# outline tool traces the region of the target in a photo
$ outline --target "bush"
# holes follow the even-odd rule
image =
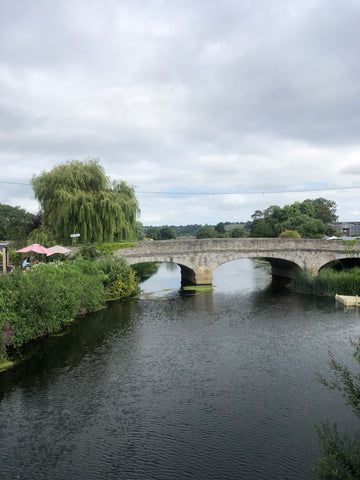
[[[40,264],[32,267],[24,273],[20,269],[16,270],[10,275],[4,275],[0,277],[0,360],[6,359],[11,352],[16,354],[16,349],[29,341],[58,331],[71,322],[78,313],[96,310],[103,307],[106,300],[116,300],[130,296],[137,291],[137,285],[135,273],[126,263],[124,259],[116,257],[107,257],[99,261],[92,261],[86,260],[80,256],[75,262],[53,262],[49,264]]]
[[[285,230],[279,234],[279,238],[301,238],[301,236],[299,232],[295,230]]]
[[[115,300],[132,295],[137,292],[137,285],[135,272],[126,262],[122,257],[106,257],[98,261],[98,269],[103,273],[103,279],[105,290],[105,295],[107,300]]]

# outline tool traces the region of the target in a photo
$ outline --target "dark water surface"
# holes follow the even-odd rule
[[[273,284],[267,266],[246,260],[225,264],[214,273],[214,290],[202,292],[180,292],[180,269],[163,265],[156,276],[144,283],[145,295],[82,319],[65,334],[42,343],[37,355],[16,368],[0,375],[0,479],[102,479],[143,480],[312,479],[310,465],[315,463],[318,451],[314,424],[323,422],[328,415],[351,433],[353,417],[341,396],[316,383],[316,372],[328,373],[328,349],[332,350],[337,358],[351,365],[352,350],[348,340],[360,335],[359,318],[356,311],[344,311],[331,299],[297,295]]]

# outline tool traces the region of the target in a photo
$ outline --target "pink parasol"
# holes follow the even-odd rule
[[[47,253],[47,256],[49,256],[56,253],[63,254],[65,255],[70,253],[71,251],[71,250],[60,245],[56,245],[47,249],[51,251],[51,253]]]
[[[17,250],[17,253],[24,253],[32,251],[32,252],[37,253],[49,255],[51,255],[53,252],[50,250],[44,247],[39,244],[33,244],[19,250]]]

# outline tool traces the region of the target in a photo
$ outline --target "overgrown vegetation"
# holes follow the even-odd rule
[[[359,429],[360,409],[360,377],[359,373],[352,373],[348,367],[343,365],[336,360],[330,351],[330,366],[333,376],[333,380],[328,380],[320,374],[318,377],[319,381],[329,389],[340,391],[345,399],[347,405],[351,407],[356,417],[358,430],[352,438],[346,435],[342,437],[338,434],[337,424],[332,424],[328,420],[320,426],[316,427],[321,455],[317,465],[313,470],[319,479],[328,480],[358,480],[360,477],[360,433]],[[356,341],[350,340],[354,349],[353,353],[353,357],[357,363],[357,369],[360,363],[360,338]]]
[[[96,250],[97,250],[102,254],[111,254],[117,250],[124,248],[132,247],[136,246],[136,243],[130,242],[119,242],[115,243],[107,243],[99,244],[94,246]]]
[[[137,292],[137,283],[135,271],[121,258],[108,256],[98,261],[87,260],[80,256],[73,262],[59,262],[32,266],[25,274],[19,268],[9,275],[0,276],[0,362],[16,356],[23,345],[31,340],[59,331],[73,320],[79,313],[96,310],[102,308],[106,301],[125,298]]]
[[[330,296],[334,296],[336,293],[340,295],[360,295],[360,267],[338,271],[329,268],[321,270],[317,276],[313,276],[311,272],[307,270],[301,271],[291,283],[291,288],[296,291],[302,293],[306,293],[315,295]]]

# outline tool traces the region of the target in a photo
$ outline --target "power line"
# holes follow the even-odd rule
[[[143,191],[136,191],[136,193],[141,194],[167,195],[186,195],[190,196],[195,195],[246,195],[271,194],[294,193],[307,193],[325,191],[329,191],[344,190],[355,189],[360,188],[360,185],[354,185],[356,186],[336,187],[307,189],[289,190],[264,190],[254,191],[232,192],[181,192]]]
[[[140,191],[135,190],[135,193],[140,194],[163,195],[184,195],[191,196],[195,195],[204,196],[209,195],[213,196],[218,195],[257,195],[261,194],[263,195],[267,194],[300,193],[306,193],[317,192],[330,191],[345,190],[356,189],[360,188],[360,185],[356,185],[352,186],[331,187],[327,188],[309,188],[294,190],[265,190],[253,191],[231,192],[178,192],[156,191]],[[30,183],[17,182],[0,180],[0,183],[5,184],[23,185],[30,186]]]
[[[11,181],[4,181],[0,180],[0,183],[9,184],[21,185],[25,185],[30,186],[30,184],[28,183],[15,182]]]

